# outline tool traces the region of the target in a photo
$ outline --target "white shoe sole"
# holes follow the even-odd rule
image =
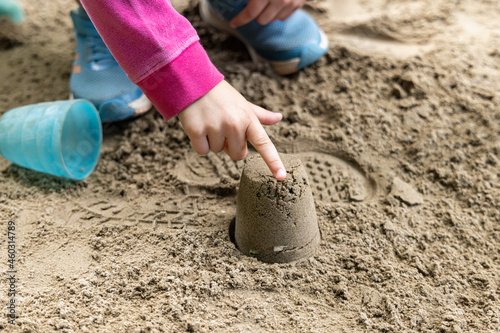
[[[140,116],[148,112],[153,106],[153,105],[150,100],[149,100],[145,94],[142,94],[139,98],[127,104],[127,106],[135,110],[134,116],[128,119],[132,119]],[[69,99],[72,100],[74,99],[74,94],[70,93]]]
[[[147,112],[151,109],[153,105],[151,102],[144,93],[143,93],[140,98],[129,103],[128,106],[135,110],[135,114],[134,117],[140,116],[141,115]]]

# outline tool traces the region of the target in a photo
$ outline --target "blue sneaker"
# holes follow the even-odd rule
[[[80,8],[70,13],[74,24],[76,40],[76,55],[70,79],[70,89],[72,98],[89,100],[94,104],[99,112],[102,122],[114,122],[136,117],[147,112],[153,105],[136,84],[131,82],[114,58],[100,36],[84,10]]]
[[[263,61],[268,62],[277,74],[284,75],[291,74],[315,62],[328,51],[328,38],[312,17],[302,10],[297,10],[291,17],[284,21],[279,21],[263,26],[255,20],[243,26],[233,29],[228,22],[237,15],[247,4],[247,0],[200,0],[200,15],[205,22],[240,39],[246,46],[254,62]]]

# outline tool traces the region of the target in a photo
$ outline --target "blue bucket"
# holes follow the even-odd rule
[[[93,104],[85,100],[71,100],[65,101],[47,102],[19,107],[6,112],[0,119],[0,154],[13,163],[37,171],[76,180],[82,180],[91,174],[98,162],[102,141],[102,128],[99,115]]]

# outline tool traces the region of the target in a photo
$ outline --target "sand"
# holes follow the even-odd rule
[[[496,332],[500,331],[500,182],[500,19],[496,0],[366,0],[318,1],[307,7],[330,37],[332,50],[314,66],[288,78],[277,77],[265,66],[252,64],[242,44],[205,26],[196,14],[196,1],[185,7],[213,61],[235,87],[251,101],[284,115],[283,121],[266,129],[281,153],[294,153],[303,160],[313,191],[322,240],[315,254],[307,260],[284,264],[266,264],[240,253],[231,241],[227,230],[236,213],[236,195],[243,164],[216,153],[198,158],[176,119],[165,122],[154,111],[135,121],[106,126],[102,156],[95,172],[87,180],[78,183],[41,174],[15,166],[0,157],[0,271],[7,276],[7,221],[17,223],[17,321],[10,327],[5,316],[0,316],[0,327],[13,332],[77,331],[84,332]],[[27,15],[24,43],[0,42],[0,112],[26,104],[67,98],[74,43],[68,11],[74,7],[73,0],[23,1]],[[7,306],[8,280],[0,279],[0,304]]]

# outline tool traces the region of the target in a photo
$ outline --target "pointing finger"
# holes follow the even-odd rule
[[[286,177],[286,171],[284,166],[274,145],[271,141],[264,129],[257,119],[253,120],[247,128],[247,137],[248,141],[252,144],[262,157],[274,176],[278,180],[284,180]]]

